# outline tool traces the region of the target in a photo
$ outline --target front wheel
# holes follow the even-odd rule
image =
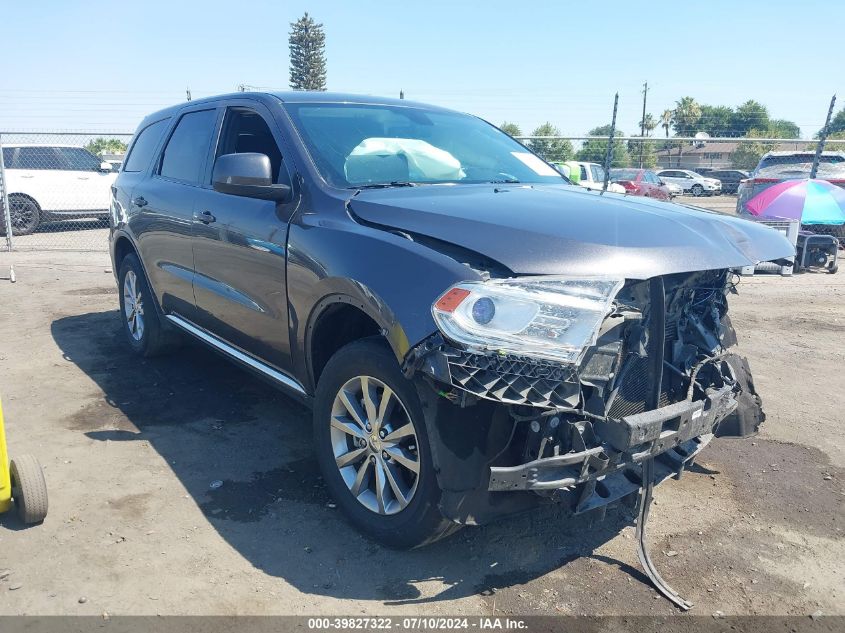
[[[696,197],[699,197],[703,195],[704,191],[703,186],[699,184],[694,184],[691,189],[691,193]]]
[[[31,199],[24,196],[12,194],[8,197],[9,203],[9,217],[13,236],[24,235],[28,235],[34,232],[39,226],[41,219],[41,211],[37,203]],[[0,235],[6,236],[6,225],[4,215],[2,211],[2,204],[0,204]]]
[[[445,536],[460,527],[443,517],[438,507],[441,492],[436,479],[421,405],[413,383],[404,377],[394,356],[385,343],[377,339],[366,339],[348,344],[332,357],[321,374],[314,402],[314,434],[317,457],[329,491],[351,522],[362,532],[374,540],[389,547],[405,549],[422,546]]]

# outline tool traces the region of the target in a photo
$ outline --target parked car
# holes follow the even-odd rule
[[[603,166],[597,163],[574,161],[553,163],[561,172],[575,184],[591,190],[601,191],[604,187],[605,171]],[[607,191],[614,193],[625,193],[625,189],[620,185],[610,182],[608,184]]]
[[[785,180],[794,179],[805,179],[810,177],[815,151],[778,151],[769,152],[762,156],[757,166],[746,180],[741,181],[739,185],[736,212],[741,215],[749,215],[744,206],[746,202],[769,187]],[[825,151],[820,156],[816,177],[830,182],[841,187],[845,187],[845,152]],[[813,225],[815,231],[826,231],[840,238],[845,238],[845,226],[835,226]]]
[[[673,195],[668,186],[662,182],[655,172],[646,169],[628,168],[612,168],[610,172],[611,180],[618,185],[623,187],[626,192],[632,195],[648,197],[664,200],[669,200]]]
[[[712,195],[718,195],[721,191],[721,184],[719,180],[703,176],[695,172],[689,170],[673,169],[665,169],[656,173],[662,181],[677,185],[686,193],[690,193],[695,196]]]
[[[740,181],[748,178],[749,174],[747,171],[731,169],[725,169],[723,170],[711,170],[706,173],[706,177],[710,178],[717,179],[721,182],[721,187],[722,193],[737,193]]]
[[[116,178],[111,164],[100,159],[81,147],[66,145],[4,144],[2,152],[5,169],[12,230],[14,235],[24,235],[34,232],[41,223],[78,218],[108,218],[112,185]],[[5,235],[5,225],[0,221],[0,232]]]
[[[554,502],[577,514],[636,497],[647,472],[658,481],[685,468],[715,434],[742,436],[754,433],[763,418],[746,362],[729,350],[735,339],[725,315],[733,268],[792,255],[792,246],[775,230],[744,220],[618,196],[594,196],[569,186],[551,166],[491,125],[475,117],[408,101],[326,93],[246,93],[190,101],[150,115],[141,123],[114,188],[109,246],[119,289],[120,314],[128,345],[142,357],[173,350],[181,334],[190,335],[312,406],[315,451],[327,489],[353,524],[383,545],[417,547],[469,525]]]

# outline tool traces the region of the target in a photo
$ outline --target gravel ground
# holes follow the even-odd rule
[[[418,552],[390,552],[356,534],[330,502],[311,456],[309,412],[205,349],[190,345],[172,357],[143,361],[131,356],[120,331],[115,283],[103,253],[0,253],[0,278],[14,262],[19,282],[0,281],[0,389],[4,400],[10,453],[38,455],[50,487],[50,513],[44,525],[23,529],[12,514],[0,515],[0,614],[537,614],[674,614],[674,608],[645,583],[637,561],[630,510],[612,509],[603,523],[565,519],[554,509],[463,532]],[[754,440],[715,440],[689,474],[658,487],[650,527],[654,556],[665,578],[703,614],[845,614],[845,542],[842,531],[845,472],[845,372],[844,275],[806,274],[785,278],[766,275],[743,279],[732,312],[744,353],[748,354],[769,418]]]

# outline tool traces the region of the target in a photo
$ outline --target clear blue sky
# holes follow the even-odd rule
[[[401,88],[407,97],[475,113],[495,123],[515,120],[526,132],[548,119],[566,134],[579,135],[610,120],[614,91],[620,94],[619,128],[632,134],[640,118],[642,82],[649,81],[649,111],[656,116],[682,96],[691,95],[701,103],[735,105],[751,97],[767,104],[773,117],[794,120],[809,137],[823,124],[830,95],[840,92],[840,106],[845,105],[843,58],[845,3],[838,0],[762,1],[539,2],[431,0],[415,3],[362,0],[317,0],[286,2],[278,0],[146,0],[142,2],[54,0],[4,2],[0,40],[0,129],[133,129],[145,113],[184,99],[187,85],[196,97],[232,91],[241,83],[278,89],[288,87],[288,26],[306,10],[326,27],[329,90],[396,96]]]

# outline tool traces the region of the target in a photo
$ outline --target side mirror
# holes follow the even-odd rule
[[[220,155],[215,161],[212,178],[212,188],[221,193],[239,196],[266,200],[283,201],[289,198],[292,189],[287,185],[281,184],[273,184],[272,171],[270,160],[267,155],[259,153],[240,153]]]
[[[113,165],[108,162],[104,161],[100,163],[99,167],[99,171],[104,172],[109,172],[113,171]]]

